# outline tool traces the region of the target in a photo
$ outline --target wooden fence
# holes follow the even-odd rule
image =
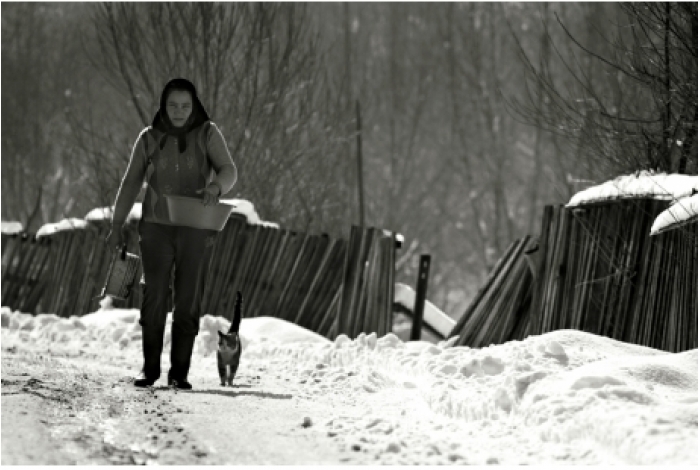
[[[698,282],[697,223],[650,237],[649,232],[655,217],[668,206],[668,202],[644,199],[609,203],[573,209],[549,206],[545,207],[538,251],[523,249],[529,237],[514,243],[493,270],[488,280],[450,334],[460,336],[458,344],[480,347],[561,329],[577,329],[628,342],[674,352],[698,348]]]
[[[250,224],[243,218],[234,216],[230,218],[217,240],[214,250],[203,302],[203,312],[230,318],[236,290],[241,290],[245,301],[244,317],[271,316],[285,319],[330,338],[342,331],[354,337],[361,332],[384,334],[391,330],[394,287],[395,234],[374,228],[362,229],[352,226],[350,241]],[[98,308],[99,295],[106,278],[110,255],[104,242],[108,228],[106,222],[98,221],[76,229],[62,231],[40,238],[26,234],[12,235],[2,234],[2,304],[27,313],[52,312],[60,316],[83,315]],[[125,308],[139,308],[141,300],[141,285],[136,283],[129,298],[124,301],[115,300],[115,306]],[[129,251],[140,256],[136,223],[128,226],[127,246]],[[346,304],[340,299],[352,299],[353,304]],[[353,326],[351,330],[345,328],[346,324]]]
[[[388,235],[383,231],[378,229],[363,230],[353,225],[345,258],[343,283],[345,287],[342,291],[339,300],[337,332],[354,338],[361,332],[376,332],[379,337],[392,331],[393,321],[395,242],[395,233]]]
[[[461,346],[467,345],[472,347],[503,343],[512,339],[524,337],[528,324],[528,317],[533,287],[533,276],[525,253],[535,244],[535,240],[528,236],[512,243],[493,269],[467,309],[454,326],[450,336],[460,335],[455,345]]]

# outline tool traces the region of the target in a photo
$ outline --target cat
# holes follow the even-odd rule
[[[233,316],[228,334],[218,331],[219,337],[217,356],[217,361],[219,374],[222,386],[226,386],[226,383],[231,386],[239,365],[242,349],[239,333],[242,313],[242,293],[238,291],[236,297]]]

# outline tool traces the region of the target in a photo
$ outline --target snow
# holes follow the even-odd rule
[[[249,224],[256,225],[261,225],[267,227],[279,228],[279,225],[275,223],[261,220],[254,208],[254,205],[249,201],[242,199],[221,199],[219,202],[234,205],[233,213],[245,216]]]
[[[36,236],[37,239],[63,231],[68,231],[87,228],[88,222],[82,219],[72,218],[64,219],[56,223],[45,224],[37,231]]]
[[[624,175],[599,185],[588,188],[575,194],[565,207],[575,207],[600,202],[621,199],[649,198],[674,201],[692,194],[693,190],[697,191],[699,178],[695,175],[688,175],[657,173],[644,171],[638,174]]]
[[[111,221],[113,213],[113,206],[109,207],[94,208],[85,216],[85,220],[92,221]],[[142,203],[135,203],[132,207],[126,219],[126,223],[141,219],[142,211]]]
[[[235,206],[231,214],[238,214],[244,216],[250,225],[261,225],[267,227],[280,228],[277,223],[265,221],[261,220],[254,208],[254,205],[249,201],[242,199],[221,199],[220,203]],[[90,221],[111,220],[113,207],[94,208],[86,215],[85,219]],[[140,220],[142,213],[142,203],[135,203],[127,218],[127,222],[134,220]]]
[[[22,232],[23,228],[22,224],[18,222],[14,221],[2,221],[0,225],[1,225],[1,229],[2,233],[10,235],[15,234]]]
[[[302,378],[303,395],[310,400],[333,399],[366,402],[367,416],[341,420],[329,417],[328,426],[353,427],[355,434],[391,453],[405,452],[402,441],[410,442],[411,436],[406,426],[396,426],[396,420],[436,420],[434,438],[449,442],[458,437],[480,442],[480,454],[468,456],[474,463],[508,463],[550,461],[555,454],[568,463],[590,463],[585,450],[597,445],[607,460],[600,463],[667,464],[698,465],[698,349],[679,353],[670,353],[573,330],[561,330],[485,348],[451,347],[455,338],[434,345],[426,341],[404,342],[392,333],[378,339],[375,334],[363,334],[353,340],[342,334],[333,342],[284,320],[269,317],[243,318],[240,332],[243,342],[243,362],[275,365],[276,369]],[[97,312],[78,318],[62,319],[48,313],[34,317],[2,307],[2,327],[11,333],[78,347],[91,347],[130,358],[140,366],[140,330],[137,310],[110,309],[107,304]],[[221,317],[203,316],[192,366],[211,371],[201,376],[215,376],[216,330],[227,331],[229,322]],[[167,363],[170,322],[168,318],[163,363]]]
[[[681,198],[667,209],[658,215],[653,224],[651,230],[651,235],[655,235],[671,229],[675,228],[697,221],[698,213],[698,202],[700,199],[700,194],[696,194]]]
[[[444,337],[448,337],[455,324],[454,320],[439,309],[432,303],[426,299],[423,314],[423,321],[430,325]],[[402,305],[409,310],[414,311],[416,293],[411,287],[401,283],[395,283],[394,302]]]

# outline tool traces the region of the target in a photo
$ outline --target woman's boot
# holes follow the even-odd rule
[[[138,387],[146,387],[151,386],[159,379],[161,372],[161,367],[160,363],[163,346],[163,330],[151,328],[142,328],[142,348],[144,360],[144,364],[140,376],[133,384]]]
[[[173,322],[171,352],[171,368],[168,374],[168,385],[187,390],[192,389],[191,385],[187,380],[196,334],[182,332]]]

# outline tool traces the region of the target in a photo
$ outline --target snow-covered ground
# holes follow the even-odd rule
[[[447,463],[506,464],[549,462],[589,464],[698,464],[698,350],[673,354],[572,330],[563,330],[485,348],[451,347],[450,339],[434,345],[428,342],[402,342],[392,333],[381,338],[364,334],[353,341],[342,335],[333,341],[274,317],[243,319],[240,332],[244,346],[242,363],[251,368],[264,365],[290,378],[290,391],[312,403],[352,403],[367,411],[362,416],[329,416],[323,424],[329,433],[346,432],[362,445],[382,453],[381,463],[432,463],[427,457],[411,457],[411,450],[426,444],[412,441],[412,435],[419,434],[415,426],[426,426],[437,453],[451,452]],[[137,310],[103,309],[80,318],[60,319],[54,315],[32,316],[2,308],[2,328],[33,341],[47,340],[52,344],[78,349],[96,349],[139,366],[141,336]],[[228,330],[226,319],[203,316],[193,359],[194,386],[217,386],[215,370],[216,329]],[[169,347],[169,319],[163,363],[167,368]]]

